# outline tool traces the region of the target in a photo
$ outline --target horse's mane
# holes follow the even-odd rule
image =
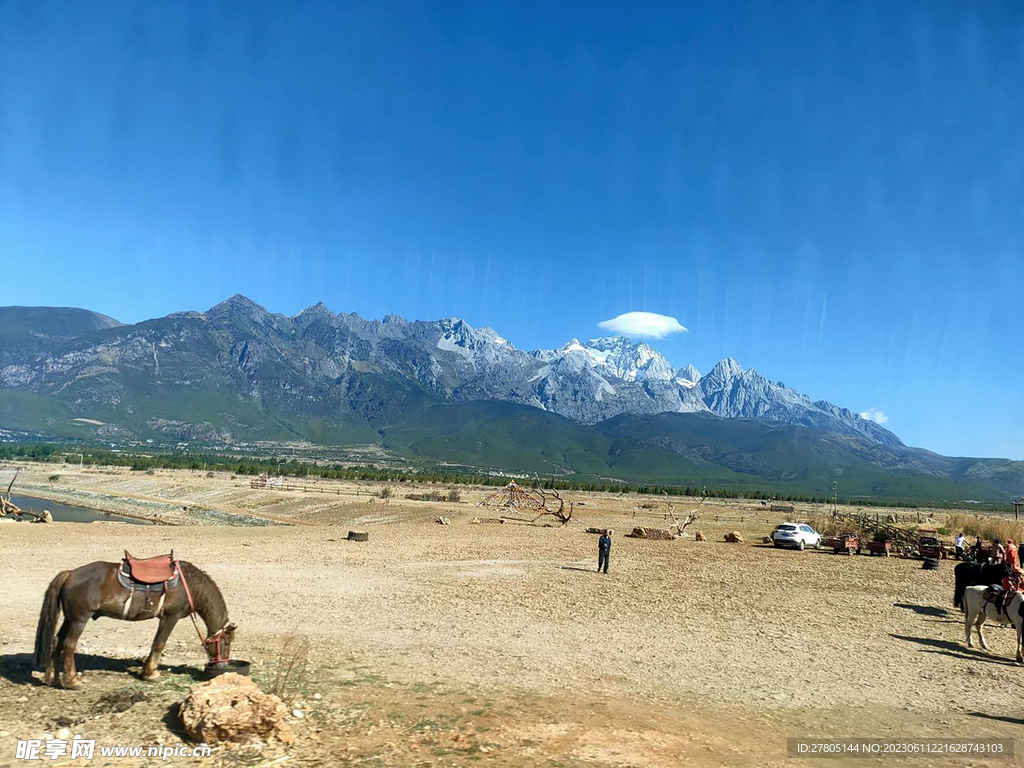
[[[227,607],[219,587],[207,573],[190,562],[182,561],[180,563],[192,594],[196,610],[206,621],[209,616],[215,621],[221,618],[226,622],[228,617]],[[221,627],[212,627],[209,631],[215,631]]]

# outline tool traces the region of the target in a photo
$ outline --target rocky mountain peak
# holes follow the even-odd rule
[[[321,301],[292,317],[271,313],[245,296],[235,295],[201,314],[180,315],[176,322],[118,326],[107,318],[96,319],[83,331],[78,321],[82,310],[49,310],[43,313],[14,308],[0,311],[0,329],[0,386],[40,393],[63,391],[70,382],[106,408],[131,405],[137,383],[151,380],[186,387],[200,380],[270,411],[297,409],[331,419],[353,407],[388,413],[396,402],[506,401],[534,406],[582,423],[593,424],[623,414],[637,415],[707,411],[726,418],[764,419],[844,434],[866,436],[881,444],[902,445],[892,433],[846,409],[811,399],[725,357],[704,376],[692,365],[677,369],[651,345],[620,336],[572,340],[556,349],[522,352],[489,327],[475,328],[461,318],[410,322],[394,314],[370,322],[354,314],[333,314]],[[75,332],[75,343],[64,348],[65,327]],[[173,357],[160,350],[175,349]]]
[[[686,367],[676,370],[675,382],[682,386],[690,388],[697,385],[701,378],[701,372],[693,365],[689,363]]]
[[[325,304],[322,300],[300,312],[294,317],[304,318],[315,317],[333,317],[334,315]]]
[[[734,378],[741,375],[744,371],[743,367],[734,359],[730,357],[726,357],[716,364],[707,375],[707,378],[716,378],[725,380]]]
[[[270,319],[272,315],[264,307],[241,294],[235,294],[207,310],[203,315],[208,319],[217,319],[233,317],[240,317],[252,319]]]

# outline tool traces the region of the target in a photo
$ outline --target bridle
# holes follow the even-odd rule
[[[179,562],[175,560],[174,562],[180,576],[190,607],[189,615],[195,628],[200,641],[212,664],[225,663],[232,659],[223,657],[223,642],[225,632],[230,622],[226,622],[218,631],[204,638],[197,622],[194,602],[191,591]],[[211,655],[210,650],[212,646],[216,655]]]

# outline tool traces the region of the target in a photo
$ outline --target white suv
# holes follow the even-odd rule
[[[771,536],[772,542],[776,547],[791,546],[802,550],[806,547],[820,548],[822,537],[807,524],[781,523],[773,532]]]

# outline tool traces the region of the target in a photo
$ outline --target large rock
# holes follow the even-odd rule
[[[726,542],[733,543],[743,543],[744,539],[739,531],[733,531],[725,534],[724,539]]]
[[[211,744],[221,742],[247,743],[259,739],[274,739],[290,745],[294,740],[294,734],[285,720],[288,712],[283,702],[275,695],[262,692],[250,678],[233,673],[226,673],[193,688],[180,707],[180,714],[186,734],[194,741]]]

